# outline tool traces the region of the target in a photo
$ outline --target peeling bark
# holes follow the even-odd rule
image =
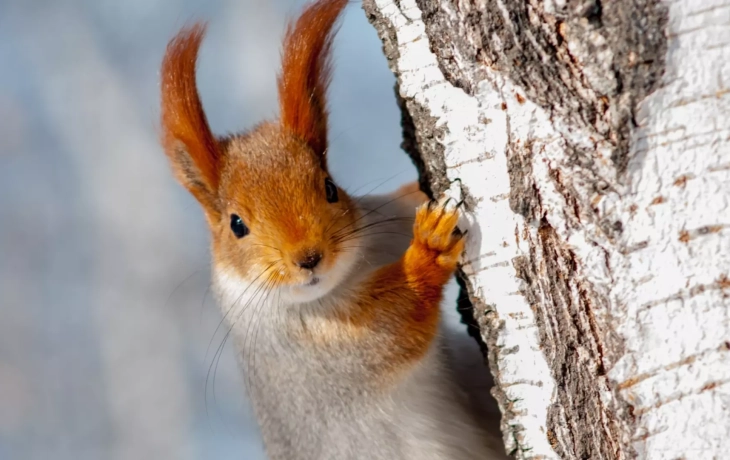
[[[730,447],[730,145],[730,4],[719,1],[597,0],[454,0],[364,0],[364,8],[383,41],[390,68],[396,74],[398,99],[403,111],[404,148],[419,169],[423,189],[434,195],[448,194],[467,201],[463,226],[471,232],[461,271],[496,382],[493,392],[503,414],[501,426],[507,450],[518,458],[615,459],[724,458]]]

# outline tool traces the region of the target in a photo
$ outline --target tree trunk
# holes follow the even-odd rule
[[[581,0],[365,0],[364,8],[383,41],[403,109],[404,147],[418,166],[423,187],[436,195],[445,193],[465,201],[469,239],[462,273],[496,384],[492,391],[502,411],[501,427],[507,451],[519,458],[610,459],[722,459],[730,449],[730,88],[730,4],[714,0]]]

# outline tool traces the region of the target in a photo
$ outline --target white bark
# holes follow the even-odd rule
[[[612,204],[606,203],[604,212],[613,212],[627,224],[621,248],[632,248],[623,256],[616,254],[612,296],[617,317],[616,332],[623,338],[626,352],[607,374],[622,398],[632,402],[638,423],[631,444],[645,458],[726,458],[730,445],[730,288],[730,128],[730,89],[730,46],[730,3],[685,1],[669,3],[668,49],[664,87],[645,98],[638,112],[639,128],[632,134],[632,163],[625,195]]]
[[[657,7],[667,20],[662,51],[663,77],[647,96],[639,90],[614,85],[612,66],[625,51],[627,67],[642,58],[646,42],[609,43],[612,35],[566,13],[566,1],[545,2],[538,13],[552,20],[562,38],[557,51],[571,54],[558,79],[578,82],[567,86],[583,110],[586,101],[602,104],[606,112],[591,123],[581,123],[568,100],[563,108],[551,106],[515,77],[515,70],[479,62],[461,50],[475,45],[465,18],[494,4],[510,25],[509,1],[456,2],[371,0],[365,7],[381,36],[406,109],[413,118],[427,182],[434,191],[466,196],[469,212],[464,224],[470,235],[463,268],[496,383],[494,394],[504,415],[501,424],[507,451],[519,458],[572,458],[723,459],[730,450],[730,123],[730,3],[677,0]],[[444,23],[424,21],[423,3],[454,22],[454,33],[468,44],[450,46],[450,37],[438,36]],[[534,41],[529,26],[512,29]],[[540,26],[532,4],[529,20]],[[626,131],[632,118],[638,126]],[[528,53],[522,65],[531,66]]]

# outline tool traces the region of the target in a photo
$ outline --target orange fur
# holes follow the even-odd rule
[[[324,154],[327,147],[327,118],[326,93],[331,77],[331,50],[333,38],[336,31],[334,26],[348,0],[321,0],[311,4],[306,8],[297,21],[289,24],[284,41],[281,73],[278,80],[281,125],[303,140],[318,154]]]
[[[320,270],[328,270],[346,249],[345,245],[331,241],[335,232],[351,224],[359,217],[352,200],[343,190],[339,190],[339,202],[327,203],[323,181],[330,175],[320,158],[302,141],[282,131],[277,124],[265,123],[243,136],[237,136],[224,142],[225,153],[219,189],[224,216],[234,213],[242,217],[251,230],[251,235],[239,240],[231,233],[228,219],[222,219],[212,226],[213,257],[217,265],[223,266],[245,278],[258,275],[263,268],[271,266],[271,271],[281,270],[280,283],[295,284],[307,276],[293,266],[303,251],[313,248],[323,252]]]
[[[168,45],[161,69],[161,117],[163,132],[162,143],[175,171],[177,178],[203,205],[208,213],[214,211],[215,205],[214,197],[218,187],[221,157],[216,140],[210,130],[196,87],[196,67],[199,48],[205,33],[205,24],[198,23],[189,27],[183,28]]]
[[[388,330],[392,339],[391,343],[384,344],[383,355],[378,357],[383,367],[388,370],[400,371],[422,358],[429,348],[438,331],[440,316],[440,306],[444,286],[455,271],[458,260],[464,248],[464,241],[461,234],[454,233],[458,219],[457,210],[448,210],[442,205],[436,206],[426,203],[419,207],[414,225],[414,237],[409,248],[400,260],[382,268],[361,288],[357,301],[357,308],[348,317],[349,322],[370,329]]]
[[[455,271],[458,260],[464,248],[464,241],[460,233],[454,233],[458,218],[458,210],[446,210],[443,205],[435,206],[431,203],[424,203],[419,207],[414,225],[414,237],[406,253],[397,261],[378,270],[358,288],[350,306],[343,305],[343,310],[317,320],[316,327],[306,330],[304,335],[300,337],[299,344],[338,349],[344,347],[370,350],[365,365],[369,368],[372,379],[384,390],[398,381],[398,376],[424,357],[437,335],[440,324],[440,306],[444,286]],[[413,185],[409,184],[402,189],[414,191]]]

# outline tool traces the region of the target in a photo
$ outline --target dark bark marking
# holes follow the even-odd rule
[[[575,254],[565,247],[554,229],[543,219],[538,230],[536,241],[530,241],[531,255],[513,261],[518,275],[524,282],[524,293],[534,312],[539,326],[540,341],[558,386],[557,399],[548,412],[549,428],[553,435],[558,454],[564,458],[614,459],[620,453],[627,454],[627,447],[623,441],[623,430],[618,421],[625,408],[621,404],[611,407],[605,406],[600,393],[602,387],[607,387],[606,368],[623,353],[620,341],[610,333],[611,329],[607,323],[605,298],[587,283],[583,282],[577,274],[578,266]]]
[[[479,82],[484,79],[484,68],[489,67],[505,74],[524,91],[525,96],[554,114],[591,131],[613,144],[612,160],[621,173],[627,167],[630,129],[635,125],[634,116],[637,103],[657,88],[664,70],[664,58],[667,48],[665,32],[668,12],[659,0],[615,0],[607,3],[596,0],[568,0],[561,11],[547,12],[541,0],[488,0],[480,2],[417,0],[434,51],[444,74],[451,83],[473,95]],[[576,57],[568,43],[580,43],[583,47]]]

